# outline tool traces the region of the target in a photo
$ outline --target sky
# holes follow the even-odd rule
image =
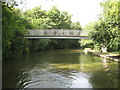
[[[26,3],[23,9],[23,5],[19,6],[20,9],[21,7],[24,12],[27,9],[31,9],[37,6],[42,6],[40,7],[44,10],[50,10],[52,6],[57,6],[57,8],[61,11],[67,11],[68,13],[73,15],[71,19],[74,22],[79,21],[82,27],[83,27],[89,23],[90,22],[92,22],[98,20],[99,15],[102,11],[102,8],[100,6],[100,1],[102,0],[26,0]]]

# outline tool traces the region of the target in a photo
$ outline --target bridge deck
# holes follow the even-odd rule
[[[25,38],[32,39],[49,38],[54,39],[90,39],[90,37],[88,37],[88,32],[87,32],[84,30],[72,30],[60,29],[56,30],[58,29],[50,29],[46,30],[28,30],[28,33],[25,37]]]

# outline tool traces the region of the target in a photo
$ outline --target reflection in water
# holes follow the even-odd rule
[[[77,72],[73,80],[72,79],[72,83],[71,88],[77,88],[75,87],[80,88],[92,88],[92,86],[89,81],[89,75],[85,74],[87,73],[80,72],[78,74]]]
[[[80,50],[58,50],[54,51],[44,51],[36,53],[31,53],[33,54],[24,57],[20,59],[15,60],[6,62],[3,63],[3,87],[6,88],[51,88],[114,88],[118,86],[117,84],[118,82],[118,75],[117,66],[118,64],[114,62],[108,61],[104,59],[87,54],[83,54]]]
[[[95,71],[93,75],[91,75],[90,82],[92,83],[93,87],[98,88],[96,87],[103,88],[104,85],[104,88],[117,88],[118,86],[118,76],[117,71],[118,73],[117,63],[110,61],[105,60],[107,59],[103,59],[102,62],[103,62],[100,67],[101,67],[100,70],[99,69],[96,73]]]
[[[103,62],[103,66],[104,70],[107,74],[108,75],[110,75],[109,69],[111,69],[109,67],[106,59],[103,59],[102,62]]]

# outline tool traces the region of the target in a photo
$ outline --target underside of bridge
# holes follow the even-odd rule
[[[79,37],[81,36],[77,37],[75,36],[73,37],[69,37],[71,36],[67,37],[55,36],[36,36],[38,37],[34,36],[27,36],[24,38],[31,39],[90,39],[90,37],[81,37],[83,36]]]

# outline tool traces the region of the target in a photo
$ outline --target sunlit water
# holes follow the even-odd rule
[[[118,63],[111,61],[98,57],[89,54],[85,54],[80,50],[56,50],[52,51],[43,51],[35,53],[30,54],[15,60],[12,60],[3,62],[3,88],[117,88],[118,86]]]

